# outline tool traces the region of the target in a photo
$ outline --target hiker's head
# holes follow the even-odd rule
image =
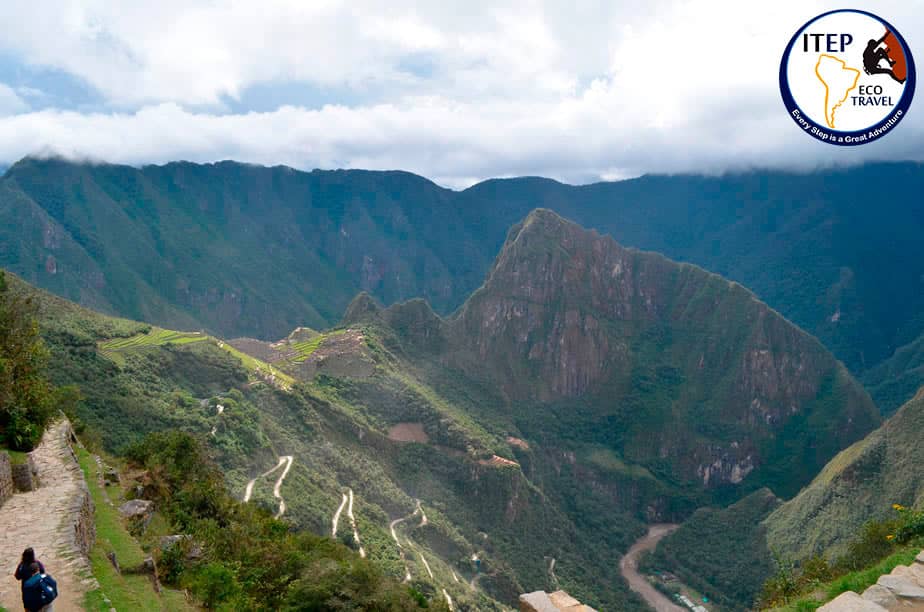
[[[34,562],[29,566],[30,570],[30,574],[34,575],[40,572],[40,567],[38,563]]]
[[[33,548],[29,547],[23,551],[22,558],[21,562],[25,565],[30,565],[35,562],[35,556]]]

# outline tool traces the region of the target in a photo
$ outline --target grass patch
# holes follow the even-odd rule
[[[156,327],[152,327],[148,332],[136,334],[132,336],[119,338],[113,338],[99,343],[100,352],[108,358],[119,363],[125,361],[121,357],[121,353],[151,347],[162,346],[168,344],[187,344],[206,340],[210,337],[200,332],[179,332]]]
[[[307,340],[291,343],[289,344],[289,348],[295,351],[295,354],[288,360],[293,363],[302,363],[316,351],[327,339],[344,334],[348,330],[344,329],[340,329],[324,334],[319,334]]]
[[[828,599],[832,599],[847,591],[861,592],[876,582],[881,575],[888,574],[899,565],[908,565],[914,562],[915,557],[920,551],[920,546],[899,551],[884,559],[874,566],[861,570],[849,573],[838,578],[831,583],[827,590]]]
[[[22,465],[28,463],[28,453],[21,451],[14,450],[10,449],[3,449],[9,454],[10,458],[11,465]]]
[[[840,576],[828,583],[824,584],[813,590],[814,596],[805,596],[777,610],[781,612],[809,612],[815,610],[844,592],[851,591],[861,594],[866,589],[876,583],[881,575],[889,574],[894,568],[900,565],[909,565],[913,563],[921,548],[919,544],[900,550],[885,558],[875,565]],[[823,593],[823,599],[816,598]]]
[[[275,380],[282,386],[291,387],[295,382],[293,378],[279,369],[246,354],[226,343],[206,334],[199,332],[181,332],[154,327],[147,332],[123,338],[114,338],[100,342],[98,346],[100,352],[103,356],[120,365],[125,365],[125,355],[130,352],[168,345],[182,345],[207,341],[211,342],[241,360],[242,364],[253,376],[253,380],[263,380],[270,374],[275,376]]]
[[[240,359],[244,367],[259,380],[263,380],[266,374],[271,374],[275,376],[275,381],[284,387],[290,387],[295,384],[295,379],[291,376],[276,368],[266,363],[236,349],[229,344],[221,341],[218,346]]]
[[[123,525],[116,507],[109,505],[109,491],[99,486],[97,475],[98,466],[91,455],[84,448],[77,448],[78,460],[95,505],[95,523],[97,535],[96,543],[90,553],[90,560],[93,573],[101,588],[87,593],[84,603],[85,610],[107,612],[111,609],[161,612],[159,611],[192,610],[196,609],[187,603],[183,594],[177,591],[163,589],[160,595],[155,592],[149,577],[140,575],[119,575],[106,556],[110,552],[114,552],[119,563],[123,568],[141,563],[147,555]]]
[[[654,481],[656,479],[652,473],[645,467],[637,464],[631,464],[626,462],[613,451],[606,448],[599,447],[591,450],[587,453],[587,460],[591,463],[604,470],[625,476],[634,480],[638,480],[645,479]]]

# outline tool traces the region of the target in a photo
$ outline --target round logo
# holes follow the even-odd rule
[[[866,11],[846,9],[828,12],[814,18],[799,29],[787,45],[781,61],[779,77],[781,93],[788,112],[797,125],[806,133],[824,142],[844,146],[865,144],[890,133],[907,114],[915,90],[915,69],[911,51],[899,32],[890,23]]]

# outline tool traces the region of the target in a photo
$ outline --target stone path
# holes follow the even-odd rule
[[[0,604],[11,611],[22,609],[20,584],[13,577],[13,573],[24,549],[31,546],[49,574],[58,582],[59,595],[54,604],[56,612],[81,611],[84,593],[99,587],[91,573],[81,542],[88,539],[78,531],[87,526],[85,515],[89,507],[89,493],[84,482],[82,473],[68,444],[71,429],[69,421],[63,420],[52,425],[46,432],[41,443],[32,454],[38,471],[39,488],[31,492],[16,494],[0,507],[0,558],[6,565],[0,569]],[[88,525],[92,529],[92,513]]]

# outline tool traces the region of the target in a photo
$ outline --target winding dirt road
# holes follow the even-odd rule
[[[273,494],[275,498],[279,500],[279,504],[278,511],[274,518],[280,518],[285,513],[286,507],[285,502],[281,495],[280,490],[285,479],[292,466],[294,456],[288,455],[280,458],[280,462],[285,461],[286,465],[282,473],[274,485]]]
[[[254,478],[249,481],[246,486],[243,501],[245,503],[249,502],[252,495],[254,485],[258,479],[268,476],[284,465],[285,461],[285,457],[280,457],[276,466]]]
[[[354,496],[351,487],[349,490],[349,501],[347,509],[347,515],[352,527],[353,535],[355,543],[359,547],[358,550],[361,558],[366,558],[366,553],[361,543],[355,517],[353,513],[353,500]]]
[[[415,516],[420,512],[419,505],[410,515],[393,520],[389,526],[390,532],[392,537],[395,542],[399,552],[399,555],[404,564],[406,572],[404,582],[410,582],[412,578],[402,544],[401,544],[396,531],[396,526],[401,523]]]
[[[340,505],[333,516],[332,521],[332,537],[336,539],[338,528],[339,520],[342,512],[348,502],[348,498],[346,494],[342,494],[342,500]]]
[[[654,588],[643,575],[638,572],[638,559],[643,552],[654,549],[660,540],[677,529],[680,525],[670,524],[656,524],[650,526],[648,533],[634,543],[630,549],[620,561],[620,571],[632,590],[639,594],[655,612],[686,612],[684,608],[674,603],[666,596]]]
[[[273,495],[279,502],[278,510],[274,518],[279,518],[285,513],[286,507],[285,502],[281,495],[280,490],[285,479],[292,466],[293,460],[293,456],[287,455],[279,457],[277,465],[251,480],[246,484],[243,500],[244,503],[249,502],[253,492],[254,485],[259,478],[267,477],[275,472],[280,468],[285,466],[280,476],[274,484]]]

